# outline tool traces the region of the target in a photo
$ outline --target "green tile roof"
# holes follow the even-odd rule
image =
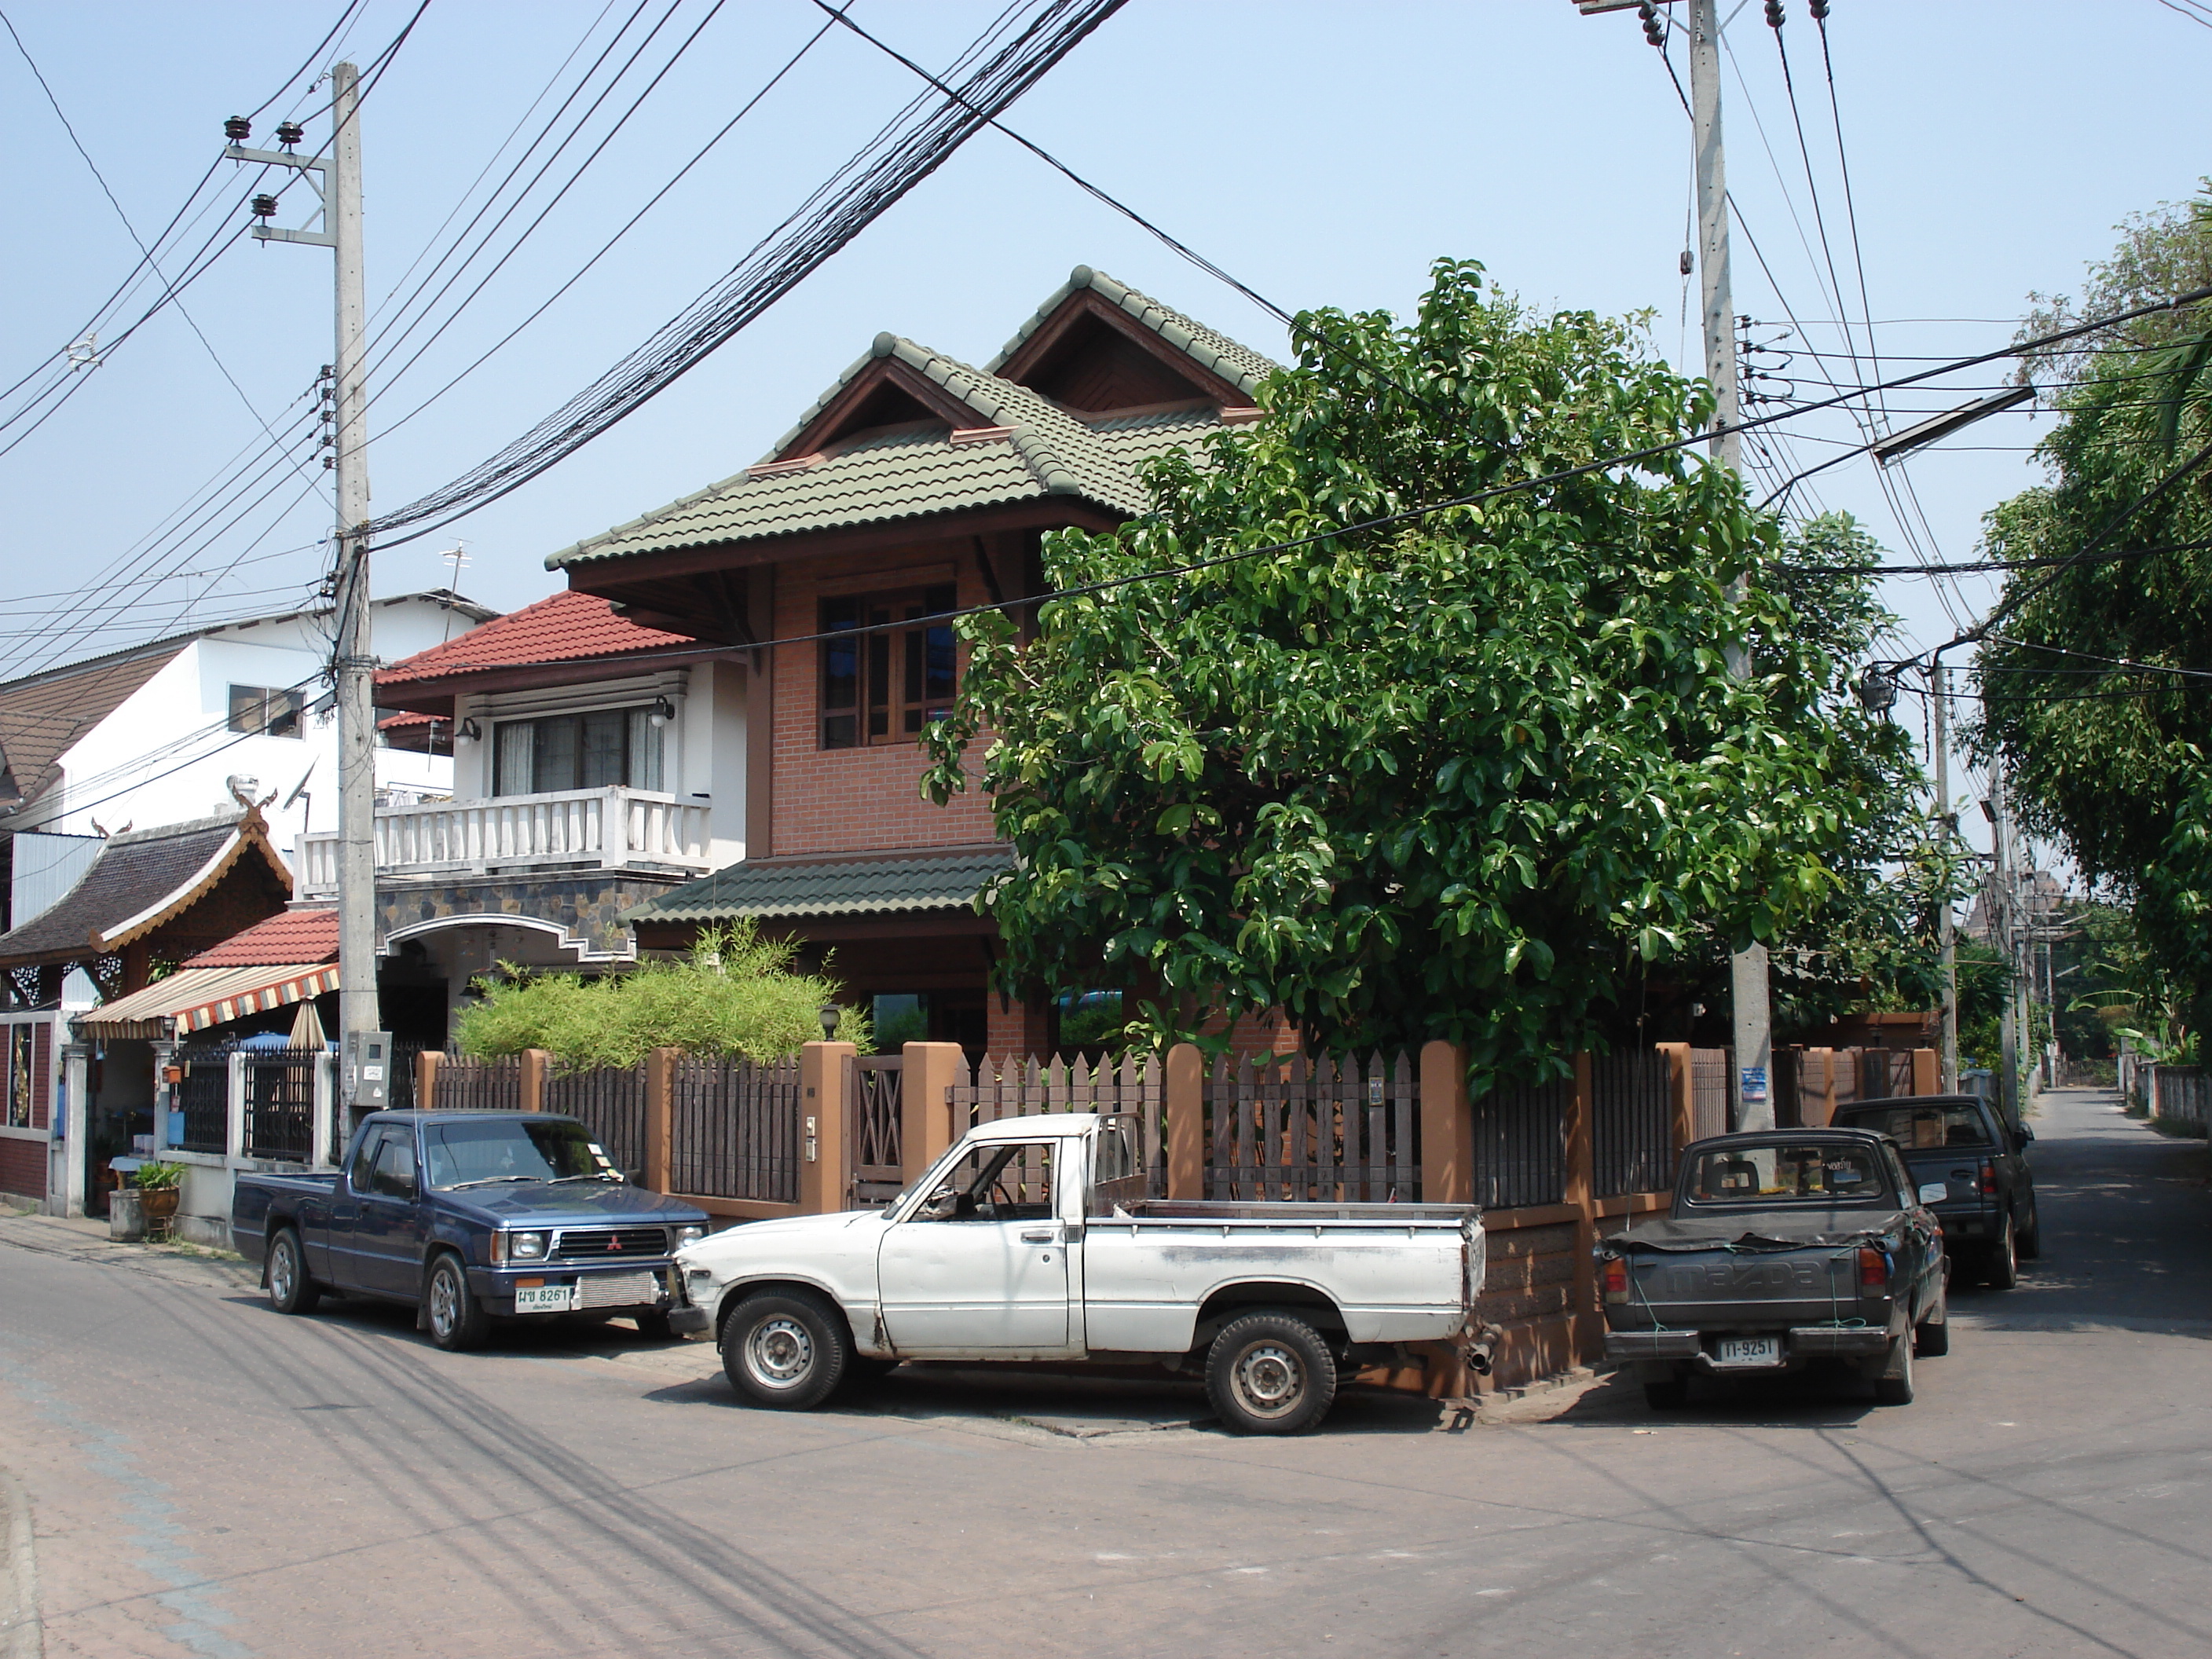
[[[678,887],[624,913],[624,922],[721,922],[740,919],[787,920],[969,909],[986,883],[1012,867],[1012,849],[995,848],[889,859],[742,862]]]
[[[1075,267],[1067,283],[1047,300],[987,367],[994,372],[1006,363],[1073,293],[1087,289],[1159,337],[1163,341],[1251,396],[1261,381],[1279,367],[1273,361],[1105,274],[1084,264]]]
[[[883,524],[1057,497],[1093,503],[1121,516],[1141,513],[1149,504],[1134,464],[1220,425],[1211,410],[1084,422],[1029,389],[898,336],[884,333],[804,414],[762,464],[626,524],[550,555],[549,569],[695,546],[727,544],[818,531]],[[975,413],[977,428],[1010,428],[1006,436],[958,437],[940,422],[921,422],[842,446],[809,465],[769,470],[775,458],[859,375],[885,357],[897,360]],[[1221,376],[1250,392],[1274,365],[1086,266],[1078,271],[1038,319],[1079,287],[1091,287]],[[1034,331],[1034,319],[1008,350]]]

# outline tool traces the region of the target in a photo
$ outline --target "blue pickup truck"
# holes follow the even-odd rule
[[[421,1324],[441,1347],[456,1351],[480,1345],[495,1317],[582,1314],[631,1317],[644,1334],[666,1336],[691,1310],[675,1292],[671,1256],[677,1248],[705,1237],[708,1218],[695,1207],[627,1183],[580,1121],[550,1114],[389,1111],[364,1118],[337,1170],[292,1176],[240,1173],[231,1221],[234,1247],[261,1267],[270,1301],[283,1314],[312,1313],[325,1292],[370,1297],[416,1306]]]

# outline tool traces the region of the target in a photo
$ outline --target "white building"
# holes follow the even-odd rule
[[[325,674],[331,654],[331,612],[319,609],[222,623],[0,684],[0,897],[8,903],[0,930],[27,921],[70,890],[96,855],[104,836],[237,811],[240,795],[263,802],[275,845],[289,849],[311,830],[335,828],[337,811],[337,738]],[[448,591],[379,599],[369,605],[371,647],[385,662],[410,656],[460,634],[495,614]],[[453,763],[434,741],[422,750],[380,746],[375,773],[381,799],[410,801],[449,792]]]

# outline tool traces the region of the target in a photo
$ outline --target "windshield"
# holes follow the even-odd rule
[[[1981,1109],[1973,1103],[1960,1103],[1904,1105],[1852,1112],[1849,1120],[1850,1126],[1890,1135],[1908,1151],[1964,1146],[1988,1146],[1990,1143]]]
[[[1893,1200],[1877,1146],[1867,1145],[1777,1142],[1770,1145],[1723,1147],[1700,1153],[1691,1160],[1687,1193],[1693,1202],[1766,1206],[1791,1204],[1823,1205]]]
[[[617,1178],[606,1155],[582,1125],[570,1121],[459,1120],[426,1125],[423,1131],[429,1182],[435,1188],[450,1189],[478,1182]]]

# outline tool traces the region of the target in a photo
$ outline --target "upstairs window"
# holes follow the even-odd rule
[[[232,684],[228,691],[228,729],[234,732],[295,738],[301,736],[302,694],[297,690]]]
[[[618,787],[659,791],[662,787],[662,732],[653,724],[650,705],[499,722],[495,728],[494,795],[519,795]]]
[[[821,629],[825,635],[855,629],[852,640],[828,639],[821,646],[820,746],[833,749],[914,742],[928,723],[948,716],[956,690],[957,646],[951,623],[927,622],[957,608],[956,587],[945,584],[896,594],[834,598],[822,604]],[[919,624],[907,629],[889,625],[902,623]]]

